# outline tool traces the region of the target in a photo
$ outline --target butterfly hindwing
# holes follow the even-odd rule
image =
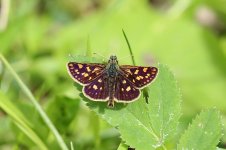
[[[115,100],[119,102],[123,102],[127,103],[133,101],[134,101],[139,98],[140,94],[140,90],[135,87],[134,86],[128,79],[120,74],[119,73],[117,80],[115,88],[115,93],[114,97],[117,99]]]
[[[123,65],[125,66],[120,66],[120,68],[122,71],[123,76],[125,76],[135,87],[139,88],[143,88],[152,82],[155,78],[158,72],[158,69],[155,67],[147,67],[135,66]]]
[[[103,71],[105,67],[105,65],[101,64],[94,64],[90,63],[88,64],[82,63],[70,62],[67,64],[67,68],[69,73],[74,80],[75,81],[81,84],[87,84],[91,82],[97,78]]]
[[[83,92],[85,96],[95,101],[107,101],[109,96],[108,82],[107,81],[106,73],[104,73],[99,77],[97,78],[89,84],[83,87]]]

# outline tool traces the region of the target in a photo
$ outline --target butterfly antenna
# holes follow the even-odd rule
[[[120,61],[126,58],[131,57],[131,55],[127,55],[127,56],[117,59],[120,60]]]
[[[97,55],[103,58],[103,59],[107,60],[108,59],[104,56],[98,53],[93,52],[95,53],[92,54]]]
[[[75,59],[75,56],[74,56],[69,53],[68,57],[69,56],[71,58]]]

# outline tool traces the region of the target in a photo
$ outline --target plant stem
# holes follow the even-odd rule
[[[35,98],[31,92],[28,88],[23,82],[11,66],[1,53],[0,54],[0,60],[4,63],[6,67],[18,83],[22,90],[27,96],[34,105],[37,110],[40,114],[40,115],[46,124],[52,132],[56,138],[57,141],[62,150],[68,150],[67,146],[66,145],[61,137],[59,133],[46,114]]]
[[[92,55],[91,48],[90,37],[88,35],[87,40],[87,46],[86,55],[85,56],[91,57]]]
[[[124,37],[126,40],[130,53],[133,65],[135,66],[136,65],[135,62],[134,56],[129,42],[127,37],[123,29],[122,30]]]
[[[73,142],[71,140],[70,144],[71,146],[71,150],[74,150]]]

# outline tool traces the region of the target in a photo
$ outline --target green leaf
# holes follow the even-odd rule
[[[211,110],[202,111],[200,115],[199,115],[194,119],[192,123],[185,132],[182,136],[180,140],[179,144],[177,148],[178,150],[185,149],[204,150],[209,149],[207,150],[212,150],[216,149],[216,145],[218,144],[219,140],[222,135],[222,126],[220,118],[219,112],[214,109],[209,109]]]
[[[149,104],[146,104],[145,100],[141,97],[139,100],[134,102],[127,105],[117,103],[113,109],[107,108],[106,103],[96,102],[91,101],[87,99],[81,94],[84,100],[88,102],[88,106],[94,111],[96,112],[111,125],[117,127],[121,134],[121,138],[125,141],[126,144],[139,150],[150,150],[155,149],[159,147],[165,148],[165,142],[170,139],[173,134],[175,133],[180,115],[180,95],[173,75],[169,72],[168,68],[163,65],[159,65],[159,74],[155,82],[149,87],[150,93]]]

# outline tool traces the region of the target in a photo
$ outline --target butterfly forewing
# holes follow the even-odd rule
[[[105,65],[101,64],[94,64],[90,63],[88,64],[82,63],[70,62],[67,64],[67,68],[69,73],[73,79],[77,82],[81,84],[86,84],[90,83],[94,80],[99,76],[100,76],[103,71],[105,67]]]
[[[120,74],[119,74],[117,78],[117,80],[115,88],[115,95],[114,97],[116,98],[118,102],[123,102],[127,103],[135,100],[138,98],[139,98],[140,94],[140,90],[135,87],[134,86],[127,78]]]
[[[89,84],[85,86],[84,85],[83,92],[85,95],[86,96],[93,100],[100,101],[107,101],[109,96],[109,92],[107,78],[106,73],[103,73],[102,75],[97,78]]]
[[[147,67],[135,66],[123,65],[125,66],[120,66],[120,68],[122,72],[121,74],[129,80],[134,86],[138,88],[142,88],[146,86],[152,82],[155,78],[157,74],[158,70],[156,67]]]

